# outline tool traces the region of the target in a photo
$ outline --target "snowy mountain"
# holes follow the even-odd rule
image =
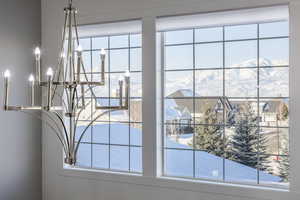
[[[225,90],[226,96],[241,97],[255,97],[257,94],[257,83],[258,75],[256,65],[257,67],[257,59],[252,59],[230,66],[234,69],[227,69],[225,72]],[[260,90],[261,90],[260,95],[268,97],[273,97],[288,96],[288,68],[276,67],[270,68],[260,68],[259,72]],[[223,74],[222,70],[197,70],[195,73],[195,88],[196,96],[223,96]],[[165,95],[169,96],[179,90],[186,91],[192,91],[193,85],[193,78],[192,73],[184,72],[168,74],[166,76],[166,84]],[[272,61],[262,58],[258,60],[260,66],[272,66],[287,65],[287,61]],[[191,92],[185,96],[191,96]]]

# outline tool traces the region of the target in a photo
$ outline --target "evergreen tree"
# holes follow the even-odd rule
[[[214,110],[210,108],[208,108],[204,114],[204,118],[200,121],[205,125],[202,125],[196,126],[195,131],[195,139],[194,137],[195,148],[203,150],[214,155],[223,157],[225,156],[224,149],[224,145],[225,147],[227,142],[226,141],[224,137],[223,139],[223,130],[220,126],[216,126],[218,123],[218,113]]]
[[[288,153],[289,155],[288,148],[288,139],[285,137],[284,137],[281,142],[283,147],[281,154],[286,155],[279,157],[282,159],[278,159],[278,170],[279,176],[283,179],[280,181],[284,182],[288,182],[289,176],[289,160]]]
[[[259,130],[257,126],[258,119],[252,108],[250,103],[248,101],[243,107],[239,107],[237,114],[236,112],[235,121],[234,134],[232,137],[231,145],[232,147],[232,159],[240,163],[254,168],[258,168],[261,170],[265,170],[269,169],[268,162],[268,157],[266,154],[266,144],[267,140],[265,136],[261,134],[259,134]]]
[[[279,172],[279,176],[280,176],[282,180],[280,181],[284,182],[288,182],[289,176],[289,160],[288,156],[284,156],[278,161],[279,163],[279,168],[278,166]]]

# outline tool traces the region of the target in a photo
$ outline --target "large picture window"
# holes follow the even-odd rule
[[[180,16],[159,17],[155,22],[149,19],[143,20],[143,26],[130,21],[86,26],[89,28],[82,28],[80,42],[88,78],[94,81],[100,80],[100,52],[103,47],[106,51],[105,75],[106,82],[104,87],[95,87],[91,93],[85,96],[85,100],[91,102],[80,116],[77,129],[82,129],[104,110],[95,110],[95,103],[101,106],[118,105],[118,81],[125,71],[130,70],[130,95],[129,109],[110,112],[95,121],[82,140],[78,153],[77,167],[140,174],[145,174],[144,179],[164,177],[157,182],[167,179],[206,180],[218,182],[268,186],[284,188],[289,187],[289,111],[290,96],[289,91],[289,29],[288,10],[286,6],[273,7]],[[144,51],[142,56],[142,42]]]
[[[78,160],[77,165],[80,167],[139,173],[143,172],[142,171],[142,87],[141,38],[141,34],[137,33],[131,33],[127,34],[123,34],[103,36],[87,36],[80,39],[80,43],[83,48],[83,54],[86,70],[91,80],[95,81],[100,79],[100,51],[103,47],[106,51],[106,82],[104,87],[98,87],[94,88],[93,92],[86,97],[86,101],[91,101],[92,94],[97,97],[97,102],[91,102],[90,106],[88,106],[80,117],[77,129],[84,129],[87,124],[96,116],[103,111],[95,110],[95,103],[101,106],[118,105],[117,89],[119,88],[118,81],[123,75],[126,70],[129,70],[131,79],[130,86],[130,97],[129,110],[119,111],[113,111],[98,119],[88,131],[83,139],[78,152]]]
[[[213,180],[229,182],[236,182],[260,184],[278,184],[287,185],[289,168],[289,35],[288,21],[276,21],[276,22],[218,26],[203,28],[194,28],[163,31],[159,32],[162,63],[163,83],[163,132],[162,136],[163,146],[163,175],[166,176]]]

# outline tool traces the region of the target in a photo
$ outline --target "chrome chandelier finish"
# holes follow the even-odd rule
[[[105,60],[106,54],[103,48],[100,53],[101,64],[100,68],[101,76],[99,81],[89,81],[84,65],[82,57],[82,49],[79,43],[79,37],[77,27],[77,19],[76,21],[77,10],[73,5],[72,0],[68,0],[68,6],[64,8],[65,17],[64,20],[63,34],[58,63],[55,70],[48,68],[46,75],[46,80],[42,82],[41,71],[41,50],[37,47],[34,52],[35,56],[35,74],[29,75],[30,97],[31,106],[9,105],[10,71],[6,70],[4,73],[4,111],[20,111],[31,115],[44,122],[57,136],[64,150],[65,157],[64,162],[70,165],[75,165],[77,154],[81,140],[88,129],[94,122],[102,116],[110,112],[118,110],[128,110],[129,104],[129,99],[130,81],[129,72],[127,72],[119,79],[119,88],[117,92],[119,100],[119,105],[115,106],[107,106],[97,105],[97,99],[93,89],[97,87],[105,85]],[[77,133],[76,127],[80,116],[86,107],[90,105],[93,100],[96,109],[105,111],[92,119],[81,133]],[[45,88],[47,91],[47,96],[46,105],[36,105],[35,100],[35,88]],[[88,92],[92,95],[92,100],[88,102],[85,101],[85,96]],[[31,111],[40,111],[44,114],[43,118],[38,114]],[[77,141],[74,140],[76,135],[79,136]]]

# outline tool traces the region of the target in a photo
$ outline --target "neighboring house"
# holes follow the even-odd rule
[[[169,100],[167,101],[167,105],[165,105],[167,118],[165,119],[167,123],[166,130],[166,135],[173,136],[193,133],[193,116],[196,123],[203,123],[203,120],[206,114],[207,108],[217,112],[217,117],[219,122],[223,122],[223,104],[225,107],[227,120],[240,108],[244,106],[246,102],[250,104],[254,112],[260,111],[260,126],[272,127],[274,128],[261,128],[260,134],[265,134],[267,139],[266,142],[267,152],[271,154],[280,154],[279,149],[284,147],[285,143],[284,139],[288,134],[285,129],[281,129],[278,127],[288,126],[288,109],[287,102],[277,99],[269,99],[265,101],[260,100],[259,108],[256,100],[228,100],[222,101],[222,99],[215,98],[205,99],[196,99],[194,105],[191,95],[191,91],[185,90],[178,90],[168,96]],[[227,135],[235,134],[233,130],[227,128]],[[283,145],[281,145],[283,141]]]

